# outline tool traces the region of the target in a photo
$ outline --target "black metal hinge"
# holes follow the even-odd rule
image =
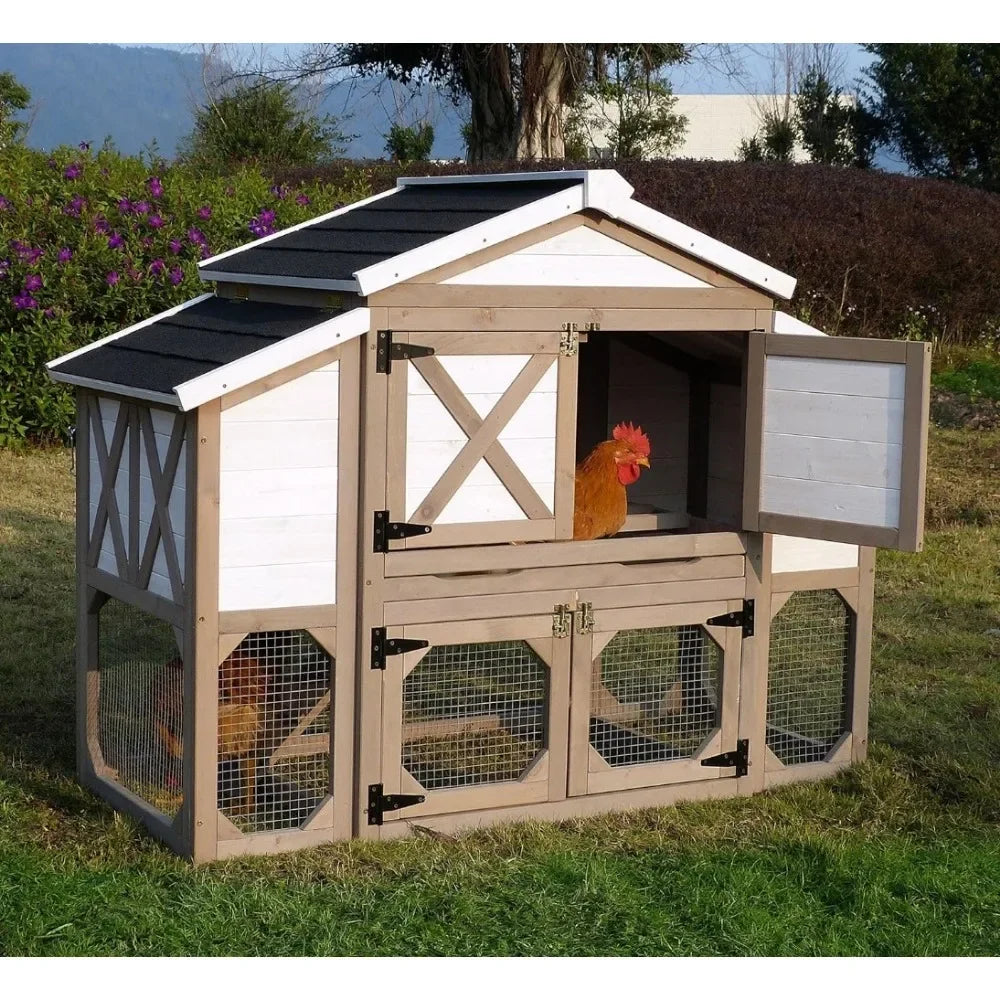
[[[429,647],[428,640],[416,639],[386,638],[386,627],[373,627],[371,641],[371,669],[385,670],[386,666],[385,660],[386,656],[400,655],[404,653]]]
[[[731,612],[708,619],[705,624],[726,627],[741,627],[743,637],[750,637],[754,635],[755,615],[754,600],[743,600],[743,609],[738,612]]]
[[[383,817],[385,812],[393,811],[425,802],[425,796],[412,794],[383,794],[383,783],[369,785],[368,804],[368,825],[383,825]]]
[[[373,551],[377,553],[387,553],[389,541],[430,533],[433,528],[429,525],[410,524],[405,522],[394,522],[389,520],[389,512],[386,510],[374,511]]]
[[[393,342],[391,330],[378,330],[377,334],[376,347],[376,372],[386,374],[391,373],[392,362],[434,355],[434,348],[420,345]]]
[[[735,767],[735,777],[747,776],[749,764],[749,739],[738,740],[736,749],[719,754],[701,761],[702,766],[713,767]]]

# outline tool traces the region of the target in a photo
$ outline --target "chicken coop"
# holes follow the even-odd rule
[[[382,838],[527,818],[555,818],[757,792],[784,782],[824,778],[866,756],[875,548],[921,548],[929,373],[928,344],[827,337],[777,308],[794,293],[794,279],[639,202],[614,170],[556,172],[401,179],[393,189],[200,263],[208,293],[48,364],[51,377],[75,387],[77,400],[78,762],[82,782],[182,854],[199,861],[292,849],[353,837]],[[573,540],[576,465],[622,421],[640,426],[650,442],[648,466],[629,488],[626,521],[613,536]]]

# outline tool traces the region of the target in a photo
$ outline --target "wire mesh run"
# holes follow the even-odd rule
[[[723,657],[722,651],[699,625],[622,630],[610,641],[595,662],[592,674],[590,744],[614,768],[692,757],[720,722],[719,695]]]
[[[241,830],[248,833],[300,827],[330,790],[332,757],[330,719],[333,661],[305,631],[266,631],[249,635],[219,667],[218,742],[218,808]]]
[[[102,772],[170,818],[175,817],[183,801],[182,757],[183,695],[183,671],[173,627],[137,608],[110,598],[99,613],[99,686],[96,719],[90,719],[90,738],[96,736],[103,763]]]
[[[548,668],[525,641],[496,642],[434,646],[403,682],[402,765],[428,790],[512,781],[518,779],[545,746],[548,703]]]
[[[835,590],[795,592],[773,619],[770,632],[767,714],[767,745],[783,764],[789,765],[823,761],[846,729],[847,693],[850,665],[851,613]]]

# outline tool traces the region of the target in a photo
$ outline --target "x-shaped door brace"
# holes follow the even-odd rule
[[[533,355],[486,417],[482,419],[436,357],[419,358],[411,362],[469,439],[416,509],[415,515],[428,524],[437,518],[479,462],[484,459],[529,519],[549,519],[554,515],[499,441],[498,436],[555,361],[554,355]]]
[[[149,409],[122,402],[119,406],[111,444],[109,449],[98,403],[94,400],[89,407],[97,460],[101,475],[101,489],[93,530],[88,549],[88,565],[97,565],[105,529],[110,526],[118,577],[143,589],[148,588],[158,543],[161,539],[174,602],[183,602],[183,582],[168,506],[184,440],[185,417],[180,413],[175,417],[166,454],[160,463],[151,416]],[[139,451],[137,440],[131,447],[128,492],[130,503],[129,520],[130,538],[126,541],[115,489],[120,470],[127,433],[131,427],[132,435],[142,433],[154,498],[152,515],[140,558],[138,541]]]

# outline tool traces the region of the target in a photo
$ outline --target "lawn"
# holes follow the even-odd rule
[[[688,805],[548,825],[533,823],[481,831],[454,839],[341,844],[285,856],[190,867],[78,786],[73,779],[73,490],[68,452],[0,453],[0,955],[397,955],[986,955],[1000,953],[1000,779],[1000,432],[933,431],[928,496],[929,535],[922,555],[880,553],[876,604],[870,761],[824,783],[785,788],[748,799]]]

